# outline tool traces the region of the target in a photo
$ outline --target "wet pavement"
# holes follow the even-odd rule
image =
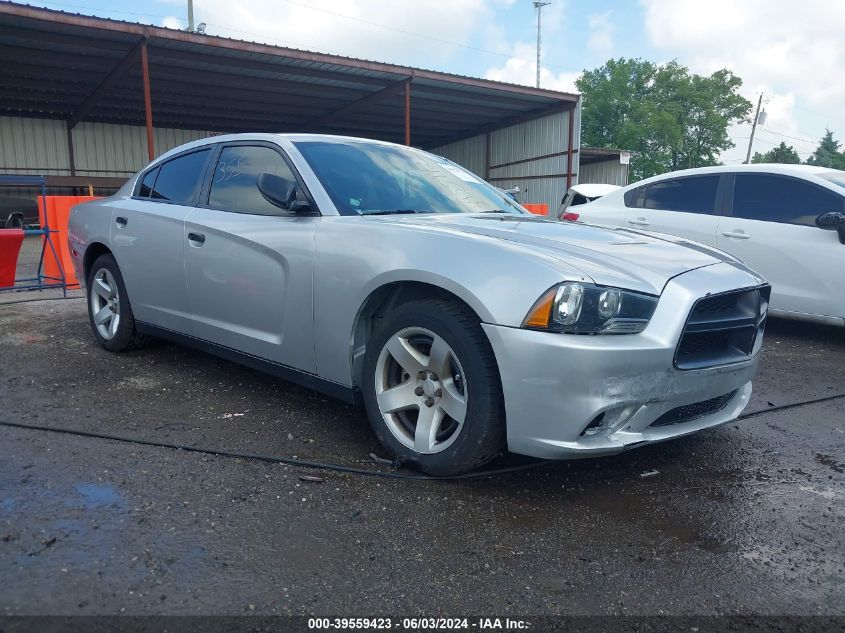
[[[760,414],[714,430],[610,458],[559,463],[543,469],[466,481],[434,482],[381,479],[86,437],[0,426],[0,614],[440,614],[845,614],[845,398],[776,411],[778,406],[845,393],[845,330],[773,320],[767,333],[762,366],[749,411]],[[138,351],[116,355],[97,347],[89,331],[83,300],[0,305],[0,421],[92,431],[169,443],[314,460],[374,469],[367,455],[381,452],[361,410],[213,357],[160,342]],[[299,479],[306,474],[323,478],[322,483]]]

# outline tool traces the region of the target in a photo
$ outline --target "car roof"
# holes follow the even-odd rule
[[[253,141],[276,141],[283,139],[293,142],[313,142],[318,141],[322,142],[339,143],[354,141],[358,142],[394,146],[406,148],[406,146],[379,140],[357,137],[336,135],[305,133],[238,133],[212,136],[184,144],[170,150],[153,161],[157,163],[173,155],[189,150],[212,144],[246,140]]]
[[[829,173],[841,173],[840,170],[818,166],[797,164],[765,163],[755,164],[725,165],[685,169],[669,172],[638,181],[634,184],[638,186],[644,184],[665,179],[698,175],[729,173],[769,173],[789,175],[804,177]]]
[[[590,198],[598,197],[606,195],[621,188],[621,187],[617,185],[596,183],[581,183],[570,188],[570,191],[584,196]]]

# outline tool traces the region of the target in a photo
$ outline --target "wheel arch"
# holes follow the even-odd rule
[[[351,354],[350,365],[352,372],[352,385],[356,388],[360,388],[363,371],[363,361],[367,346],[382,315],[393,308],[411,301],[423,299],[442,299],[457,302],[468,310],[481,322],[491,318],[484,308],[476,309],[474,304],[479,305],[478,300],[469,293],[459,293],[430,282],[406,279],[387,282],[371,291],[362,303],[354,320],[351,338]]]
[[[101,242],[93,242],[87,246],[83,258],[83,267],[84,283],[86,283],[89,275],[90,269],[96,259],[102,255],[107,254],[113,255],[112,251],[106,245]]]

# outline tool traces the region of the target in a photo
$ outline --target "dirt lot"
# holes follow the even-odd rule
[[[381,479],[86,437],[0,426],[0,614],[470,614],[845,614],[845,398],[769,412],[774,407],[845,393],[845,330],[776,321],[770,324],[751,411],[762,413],[716,430],[615,457],[556,464],[542,469],[467,481],[429,482]],[[380,452],[361,411],[225,361],[163,343],[117,356],[94,344],[81,299],[0,306],[0,421],[70,428],[186,445],[309,459],[374,469],[367,455]],[[323,476],[323,483],[299,480],[304,474]]]

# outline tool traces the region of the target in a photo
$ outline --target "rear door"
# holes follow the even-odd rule
[[[626,225],[631,228],[648,230],[686,238],[709,245],[715,244],[718,221],[719,200],[721,175],[717,174],[709,174],[664,179],[642,187],[632,206],[626,210]]]
[[[299,183],[290,164],[279,147],[270,143],[248,142],[221,145],[203,193],[202,203],[188,214],[184,230],[185,266],[195,336],[219,345],[311,373],[315,372],[313,325],[313,271],[314,239],[318,213],[298,214],[281,209],[268,201],[257,188],[258,175],[268,173]],[[309,202],[300,183],[298,197]]]
[[[845,268],[845,245],[841,244],[836,231],[822,230],[815,225],[815,217],[829,211],[845,211],[845,198],[812,182],[784,175],[759,173],[735,174],[732,190],[730,214],[720,219],[717,236],[717,246],[743,260],[747,265],[761,274],[772,284],[771,308],[802,314],[845,316],[845,288],[842,272]]]
[[[112,217],[111,246],[125,282],[135,318],[139,321],[189,334],[191,325],[184,268],[184,222],[189,211],[197,202],[207,164],[213,152],[211,146],[183,153],[158,165],[141,175],[131,199],[120,200],[113,205]]]

